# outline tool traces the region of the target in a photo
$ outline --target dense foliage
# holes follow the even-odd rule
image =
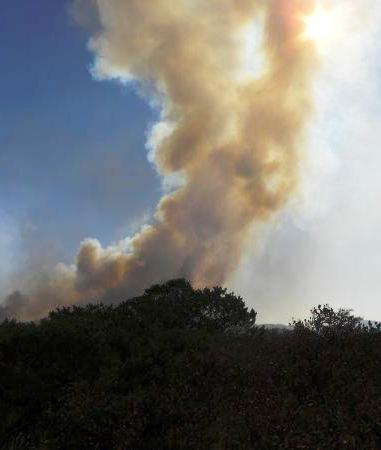
[[[0,326],[0,449],[116,449],[120,450],[201,449],[381,449],[381,327],[365,327],[346,310],[333,311],[327,304],[314,309],[309,320],[295,322],[293,331],[280,332],[255,326],[256,313],[247,309],[242,299],[220,288],[195,290],[185,280],[175,280],[147,290],[143,296],[126,301],[117,306],[92,305],[57,310],[39,323],[3,322]]]

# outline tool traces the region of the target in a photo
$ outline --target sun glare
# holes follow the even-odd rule
[[[339,23],[337,11],[327,11],[318,7],[309,15],[302,18],[305,25],[305,29],[303,35],[304,38],[314,41],[318,49],[322,50],[336,38],[338,31]]]

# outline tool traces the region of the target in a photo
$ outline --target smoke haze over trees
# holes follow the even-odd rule
[[[373,312],[379,304],[366,291],[378,296],[381,263],[377,245],[381,218],[378,206],[379,148],[379,71],[364,42],[374,40],[377,61],[381,36],[368,23],[381,21],[381,7],[372,9],[370,0],[326,0],[336,14],[326,14],[320,7],[324,0],[68,0],[69,10],[92,60],[78,72],[67,67],[69,61],[84,61],[53,24],[55,59],[50,60],[43,44],[51,40],[28,26],[44,16],[53,21],[54,2],[34,2],[14,34],[21,50],[17,56],[10,47],[4,64],[11,80],[1,93],[13,86],[4,102],[9,128],[1,133],[1,165],[8,166],[8,174],[0,185],[7,213],[16,212],[17,220],[5,218],[0,204],[0,275],[0,449],[51,450],[69,449],[128,450],[267,450],[276,449],[381,450],[381,324],[365,323],[348,309],[317,304],[324,298],[342,299],[351,307],[360,291]],[[342,200],[325,209],[320,200],[332,195],[317,195],[329,163],[321,151],[329,134],[333,145],[340,134],[341,147],[353,146],[354,183],[346,183],[332,171]],[[337,78],[324,71],[323,84],[316,84],[322,61],[318,43],[328,21],[337,33],[338,51],[357,55],[344,65],[330,52],[329,64],[340,68]],[[258,326],[257,312],[271,305],[266,321],[277,321],[296,310],[292,285],[298,284],[299,306],[313,307],[310,317],[284,326]],[[123,153],[130,139],[127,128],[140,138],[130,144],[148,167],[135,173],[140,182],[119,190],[129,176],[132,152],[107,163],[115,142]],[[291,226],[292,204],[305,194],[311,215],[322,214],[312,233]],[[91,80],[92,87],[106,80],[129,89],[130,99],[117,109],[114,97],[98,95],[96,86],[82,97],[83,86]],[[102,200],[118,210],[116,225],[93,195],[95,176],[99,191],[111,190]],[[157,194],[146,212],[142,200],[156,174]],[[103,112],[89,129],[81,119],[89,109]],[[367,59],[372,61],[375,80],[359,76]],[[52,241],[29,218],[36,217],[54,231]],[[115,140],[103,140],[98,125],[114,136],[113,120],[119,122]],[[37,52],[22,46],[26,34],[37,38]],[[85,197],[71,180],[81,178],[89,176]],[[267,251],[244,264],[244,256],[263,245]],[[61,101],[60,125],[46,120]],[[68,120],[71,139],[62,139],[56,131]],[[76,196],[76,206],[83,214],[67,214],[66,206]],[[243,299],[224,287],[239,289],[256,309],[248,308]],[[363,115],[352,106],[372,97]],[[153,116],[138,115],[132,97]],[[15,56],[22,61],[16,77],[11,62]],[[245,278],[234,278],[241,264],[246,266]],[[87,227],[103,221],[104,234]],[[325,116],[312,134],[315,114]],[[95,219],[88,213],[89,200],[98,211]],[[333,221],[324,221],[331,207],[336,210]],[[65,230],[68,223],[79,232],[71,237]],[[348,295],[339,296],[333,286],[343,286]],[[90,97],[95,97],[86,110],[78,107]],[[36,123],[32,120],[39,110],[45,112]],[[354,98],[346,94],[361,85]],[[345,80],[349,83],[344,90],[336,89]],[[342,215],[341,205],[353,205]],[[104,246],[89,233],[112,245]],[[57,70],[43,74],[49,64]],[[32,71],[31,60],[42,67]],[[68,253],[61,259],[60,244]],[[62,67],[50,63],[62,58]],[[363,128],[372,115],[374,124]],[[361,189],[359,178],[368,180]],[[355,216],[357,225],[347,226]],[[38,165],[45,156],[49,163]],[[26,167],[31,181],[26,184]]]

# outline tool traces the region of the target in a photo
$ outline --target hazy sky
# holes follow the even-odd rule
[[[147,161],[146,134],[158,116],[136,92],[135,85],[93,80],[90,72],[93,56],[87,49],[87,34],[74,24],[68,13],[68,4],[62,1],[1,0],[0,48],[2,56],[0,85],[0,295],[15,287],[13,274],[62,261],[71,262],[81,241],[87,237],[97,237],[105,246],[132,234],[149,219],[161,194],[161,183],[153,166]],[[380,286],[381,282],[381,102],[381,6],[370,0],[343,0],[330,3],[345,5],[338,24],[340,31],[321,53],[321,68],[317,74],[315,85],[316,113],[308,128],[304,158],[300,165],[302,181],[298,194],[271,224],[258,225],[249,244],[246,257],[229,286],[242,295],[259,313],[259,322],[287,322],[293,317],[305,316],[313,305],[327,302],[336,307],[348,307],[368,319],[381,320]]]

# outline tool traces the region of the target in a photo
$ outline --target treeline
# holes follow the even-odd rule
[[[294,322],[292,331],[267,330],[256,325],[256,313],[246,307],[242,299],[220,288],[195,290],[185,280],[175,280],[162,285],[153,286],[140,297],[123,302],[117,306],[93,305],[56,310],[39,323],[22,323],[8,319],[0,325],[0,449],[74,449],[130,450],[193,449],[259,450],[276,449],[381,449],[381,326],[365,326],[347,310],[334,311],[327,305],[316,307],[308,320]]]

